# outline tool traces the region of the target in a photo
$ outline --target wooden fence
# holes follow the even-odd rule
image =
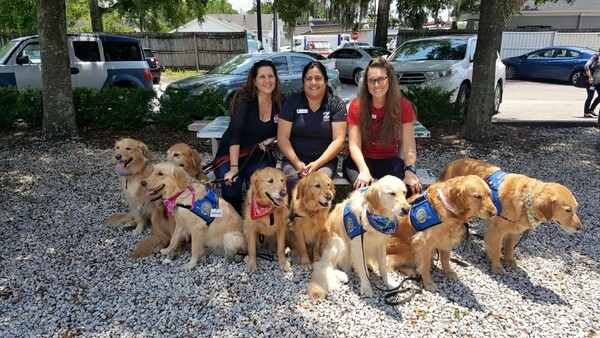
[[[109,33],[111,34],[135,37],[140,39],[144,48],[149,48],[156,52],[162,66],[170,68],[185,69],[208,69],[235,55],[241,54],[247,52],[246,32],[217,33],[185,32],[187,33]],[[4,36],[0,35],[0,47],[6,43],[15,36]]]

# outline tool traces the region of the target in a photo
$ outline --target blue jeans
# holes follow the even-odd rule
[[[231,185],[226,185],[223,181],[221,184],[221,191],[223,199],[230,203],[238,213],[242,214],[242,204],[243,198],[242,194],[243,184],[245,183],[247,189],[249,184],[250,178],[255,171],[267,167],[275,167],[275,158],[267,156],[259,162],[252,161],[247,165],[243,165],[247,158],[242,158],[238,161],[240,166],[236,181]],[[230,163],[228,162],[217,169],[217,178],[221,180],[230,169]]]

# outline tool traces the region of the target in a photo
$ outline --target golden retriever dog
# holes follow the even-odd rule
[[[191,238],[191,259],[184,267],[188,269],[195,268],[206,247],[214,251],[221,252],[229,258],[246,248],[241,226],[241,219],[239,215],[228,202],[218,197],[203,184],[195,180],[182,168],[171,162],[163,162],[155,166],[151,175],[145,180],[141,184],[148,189],[148,195],[162,194],[167,212],[172,214],[176,222],[176,226],[168,247],[159,251],[164,255],[169,254],[178,248],[181,241],[188,236]]]
[[[117,164],[115,169],[118,175],[122,190],[129,207],[129,212],[125,214],[116,214],[109,217],[104,222],[110,226],[115,226],[119,224],[128,223],[135,227],[134,234],[141,234],[153,211],[153,206],[151,201],[145,196],[145,190],[140,184],[142,180],[149,176],[153,169],[153,164],[149,161],[154,161],[158,158],[148,149],[147,145],[140,141],[129,138],[126,138],[116,141],[113,151]]]
[[[202,158],[198,151],[192,148],[188,145],[184,143],[177,143],[169,148],[167,151],[167,161],[173,162],[181,167],[191,176],[196,179],[200,181],[209,181],[206,175],[202,169]]]
[[[573,232],[581,229],[582,225],[576,213],[578,205],[576,199],[568,188],[557,183],[547,183],[519,174],[506,174],[503,181],[497,189],[498,203],[502,206],[497,217],[486,220],[487,231],[484,239],[488,255],[491,261],[491,271],[496,274],[502,274],[506,272],[501,262],[501,249],[504,240],[504,263],[509,267],[516,267],[517,262],[514,256],[515,241],[518,235],[529,229],[535,228],[542,222],[548,220],[555,220],[566,232]],[[490,183],[492,174],[499,172],[500,168],[482,160],[466,158],[451,162],[442,171],[439,180],[446,180],[461,175],[473,174],[478,176]]]
[[[250,184],[244,206],[244,229],[248,250],[248,256],[247,267],[250,272],[256,271],[257,267],[256,258],[256,241],[259,234],[266,236],[271,236],[276,235],[277,247],[277,254],[278,262],[281,268],[286,271],[290,270],[290,265],[285,256],[285,250],[286,246],[285,237],[289,212],[286,184],[286,178],[284,174],[281,170],[271,167],[267,167],[256,171],[251,177]]]
[[[464,223],[477,216],[486,219],[496,216],[496,210],[491,198],[491,190],[482,179],[474,175],[455,177],[445,182],[437,182],[431,185],[423,197],[412,200],[411,215],[400,218],[398,229],[387,244],[388,264],[389,269],[398,269],[408,275],[414,274],[414,269],[421,276],[424,288],[429,291],[433,292],[437,291],[437,286],[433,281],[430,273],[431,261],[436,250],[438,251],[444,275],[449,278],[457,280],[459,275],[450,267],[451,249],[458,244],[466,232]],[[421,209],[420,201],[428,202],[439,218],[440,223],[427,227],[426,222],[431,219],[435,219],[434,212],[430,212],[431,209]]]
[[[365,190],[361,189],[353,191],[347,200],[337,204],[328,218],[333,234],[324,247],[321,259],[313,265],[313,274],[307,288],[309,296],[313,299],[320,299],[325,298],[327,292],[346,280],[351,268],[357,273],[361,284],[360,291],[362,295],[369,297],[374,294],[367,273],[367,264],[376,264],[384,284],[389,287],[396,283],[388,276],[386,261],[386,243],[395,230],[397,223],[397,217],[404,215],[409,211],[409,205],[405,197],[407,189],[402,180],[396,177],[388,175],[376,181]],[[339,267],[342,271],[335,271]]]
[[[155,253],[169,245],[171,237],[175,229],[175,222],[174,218],[166,213],[166,210],[160,196],[151,199],[158,201],[154,203],[154,210],[151,217],[151,234],[147,236],[139,242],[131,255],[131,258],[136,258],[149,256],[150,254]],[[167,149],[167,161],[172,162],[181,167],[193,178],[200,180],[208,180],[202,169],[202,159],[199,153],[184,143],[178,143]],[[171,255],[176,255],[178,251],[174,251]]]
[[[295,241],[293,246],[299,257],[299,263],[304,267],[311,267],[311,260],[307,248],[311,248],[311,256],[313,261],[319,260],[323,242],[327,237],[329,230],[327,223],[331,202],[335,194],[335,189],[331,178],[327,175],[321,172],[314,172],[299,180],[292,193],[291,208],[292,214],[290,223],[294,236]]]

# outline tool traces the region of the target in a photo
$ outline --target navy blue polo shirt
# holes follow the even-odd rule
[[[325,96],[318,110],[313,112],[310,108],[306,97],[303,92],[288,98],[282,107],[280,115],[280,119],[292,122],[290,138],[291,145],[299,159],[305,163],[313,162],[321,156],[332,142],[332,122],[346,122],[347,114],[346,106],[340,98],[327,91]]]

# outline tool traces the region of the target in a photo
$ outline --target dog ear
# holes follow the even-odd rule
[[[365,194],[365,200],[368,205],[369,208],[374,211],[379,210],[381,209],[381,205],[380,200],[379,191],[378,187],[374,184],[375,185],[371,185]]]
[[[259,187],[259,183],[260,183],[258,179],[260,170],[256,171],[250,178],[250,184],[252,191],[252,197],[256,200],[258,197]]]
[[[304,191],[307,187],[307,182],[306,184],[307,179],[302,179],[297,182],[296,192],[297,190],[296,199],[297,200],[302,200],[304,197]]]
[[[143,156],[148,159],[154,161],[155,161],[158,159],[155,154],[150,151],[146,144],[142,142],[138,142],[138,146],[142,151]]]
[[[556,200],[557,202],[557,197],[553,194],[544,194],[538,197],[534,203],[534,208],[541,212],[546,220],[550,220],[553,216],[553,210]]]
[[[194,167],[198,173],[201,171],[202,165],[202,158],[200,154],[199,154],[197,150],[190,148],[191,155],[192,161]]]
[[[173,170],[174,178],[175,178],[175,182],[180,191],[181,190],[182,190],[190,184],[190,178],[191,178],[187,172],[181,167],[175,166]]]

